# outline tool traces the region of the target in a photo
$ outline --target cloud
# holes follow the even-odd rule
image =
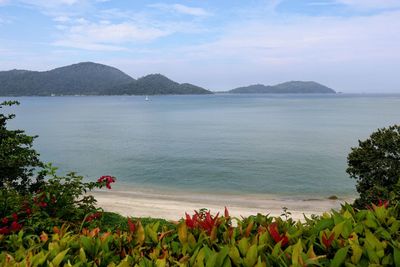
[[[364,10],[373,9],[383,9],[400,8],[400,1],[398,0],[337,0],[337,3],[343,4],[349,6],[353,8]]]
[[[55,20],[53,21],[64,23],[70,21],[70,18],[67,16],[58,16],[52,19]]]
[[[197,45],[185,45],[160,53],[154,52],[153,56],[145,56],[149,60],[160,58],[168,62],[168,69],[161,70],[174,77],[181,79],[185,78],[204,86],[220,89],[226,89],[242,84],[255,83],[259,82],[268,84],[281,82],[289,79],[316,80],[344,90],[359,90],[374,86],[371,80],[392,81],[391,88],[396,91],[392,76],[394,70],[400,68],[400,12],[387,12],[368,16],[346,17],[324,17],[300,16],[282,19],[272,18],[257,19],[249,21],[238,21],[225,27],[217,40]],[[380,90],[391,90],[389,86]],[[154,64],[154,68],[158,69],[161,67]]]
[[[172,5],[172,7],[176,12],[189,15],[196,16],[207,16],[211,14],[201,8],[191,7],[180,4],[176,4]]]
[[[56,8],[66,6],[70,6],[84,2],[86,2],[87,1],[73,0],[54,0],[50,1],[46,0],[19,0],[19,2],[25,4],[38,7],[45,8]]]
[[[197,16],[208,16],[212,14],[208,12],[205,9],[197,7],[190,7],[185,5],[179,4],[164,4],[158,3],[160,4],[152,4],[148,6],[151,7],[159,9],[163,11],[172,12],[186,15]]]
[[[143,27],[127,22],[115,24],[101,22],[95,23],[83,19],[78,21],[80,24],[75,24],[65,29],[61,38],[53,43],[53,45],[60,46],[84,49],[87,50],[103,50],[108,51],[125,50],[124,45],[141,42],[147,42],[169,34],[170,33],[157,28],[147,27]]]

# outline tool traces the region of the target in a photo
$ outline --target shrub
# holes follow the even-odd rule
[[[241,219],[233,218],[227,214],[223,216],[213,215],[209,212],[199,212],[182,220],[176,225],[161,225],[157,221],[145,226],[139,221],[134,222],[130,221],[126,231],[103,232],[98,228],[90,230],[84,229],[80,232],[68,232],[67,227],[55,228],[51,233],[43,233],[39,235],[27,235],[23,231],[8,236],[0,237],[0,265],[5,266],[25,266],[28,262],[33,266],[242,266],[246,267],[261,266],[400,266],[400,224],[398,207],[390,207],[373,205],[371,210],[355,210],[351,205],[343,205],[339,212],[333,211],[319,217],[307,218],[304,223],[261,215]],[[235,220],[237,226],[232,226]]]
[[[393,204],[398,199],[400,172],[400,125],[395,125],[387,128],[379,129],[375,132],[367,139],[363,141],[359,141],[359,146],[354,148],[348,156],[348,164],[347,173],[353,178],[357,180],[356,187],[360,197],[355,201],[355,206],[361,208],[372,202],[377,204],[380,199],[391,199]],[[390,193],[396,191],[397,186],[397,194]]]
[[[24,193],[35,190],[43,180],[43,176],[39,175],[35,177],[34,172],[35,168],[43,166],[39,158],[39,154],[32,148],[32,144],[36,136],[29,136],[25,134],[23,130],[10,130],[6,128],[7,124],[7,121],[12,119],[16,116],[14,114],[6,115],[0,112],[0,188],[10,188],[18,191]],[[16,101],[5,101],[0,104],[0,109],[5,107],[20,104]]]
[[[32,233],[39,233],[42,231],[49,231],[55,226],[65,223],[74,228],[79,229],[82,222],[89,222],[97,220],[101,217],[101,211],[95,205],[96,201],[92,195],[87,194],[91,189],[104,187],[111,188],[110,183],[115,181],[115,177],[107,176],[100,177],[97,182],[83,182],[83,177],[79,176],[74,173],[70,173],[65,176],[58,176],[55,169],[50,165],[46,165],[42,172],[48,179],[41,184],[37,191],[32,193],[22,194],[15,190],[0,190],[0,218],[8,223],[0,222],[0,229],[3,229],[3,234],[15,232],[9,223],[15,221],[26,231]],[[13,214],[16,214],[18,219],[14,220]]]

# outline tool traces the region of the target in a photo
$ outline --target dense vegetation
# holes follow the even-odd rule
[[[7,96],[34,96],[32,95],[47,96],[52,94],[61,95],[95,95],[104,90],[125,84],[133,81],[134,79],[119,70],[115,68],[100,64],[85,62],[42,72],[13,70],[12,71],[0,72],[0,95]]]
[[[212,215],[208,212],[198,212],[175,225],[161,225],[157,222],[143,226],[140,220],[136,221],[128,220],[127,230],[105,231],[98,227],[90,229],[85,228],[78,232],[71,232],[64,226],[56,227],[50,232],[43,232],[38,235],[28,235],[23,231],[0,238],[0,261],[3,266],[155,266],[240,266],[248,267],[261,266],[400,266],[400,224],[398,207],[374,206],[372,210],[355,211],[350,205],[345,205],[340,212],[327,213],[320,217],[307,218],[304,223],[261,215],[240,219],[230,217],[227,209],[224,216]],[[232,226],[234,221],[238,226]]]
[[[0,72],[0,96],[38,96],[61,95],[124,95],[122,94],[135,95],[170,94],[210,94],[211,92],[200,87],[189,84],[178,84],[161,75],[149,75],[136,80],[119,70],[109,66],[88,62],[84,62],[43,72],[19,70],[4,71]]]
[[[175,82],[160,74],[151,74],[136,80],[124,85],[110,89],[104,91],[103,94],[110,95],[154,95],[175,94],[179,95],[184,94],[211,94],[211,92],[202,88],[188,83],[180,84]]]
[[[332,89],[318,83],[310,81],[306,82],[302,81],[291,81],[272,86],[268,86],[260,84],[252,85],[244,87],[240,87],[229,91],[229,93],[264,93],[281,94],[285,94],[289,93],[293,94],[323,93],[334,93],[336,92]]]
[[[197,211],[192,215],[186,214],[185,219],[175,222],[149,218],[125,218],[117,214],[104,212],[95,205],[96,201],[90,194],[90,190],[104,187],[109,189],[116,180],[113,176],[105,175],[92,182],[84,182],[82,177],[74,173],[59,177],[54,167],[40,163],[38,155],[32,148],[33,137],[26,136],[23,131],[7,130],[6,123],[13,115],[0,114],[0,152],[6,164],[2,166],[0,194],[0,266],[7,266],[211,266],[242,266],[246,267],[261,266],[400,266],[400,218],[399,191],[394,189],[386,195],[378,195],[386,198],[376,198],[377,202],[369,202],[367,208],[344,204],[340,211],[332,211],[319,216],[305,217],[303,222],[292,220],[286,209],[280,217],[273,217],[260,214],[246,218],[232,218],[226,208],[223,216],[204,210]],[[381,129],[349,154],[349,172],[353,177],[370,181],[378,173],[375,180],[380,182],[379,187],[393,186],[386,181],[399,176],[396,168],[400,149],[398,145],[399,126],[394,126],[386,129]],[[2,108],[14,102],[5,102]]]
[[[377,203],[379,199],[389,199],[399,201],[400,195],[400,125],[396,125],[386,128],[379,129],[375,132],[367,139],[363,141],[359,141],[359,146],[354,148],[348,156],[348,167],[347,171],[351,177],[357,179],[357,190],[359,194],[359,198],[355,202],[356,207],[364,207],[370,203]]]
[[[43,175],[38,175],[34,176],[33,172],[35,167],[40,167],[44,165],[39,159],[39,155],[32,147],[33,140],[37,137],[26,135],[23,130],[11,130],[7,129],[7,122],[15,117],[13,114],[6,115],[1,112],[4,107],[20,104],[15,101],[8,101],[0,104],[0,189],[7,188],[11,188],[21,193],[24,193],[29,190],[35,190],[43,182]]]

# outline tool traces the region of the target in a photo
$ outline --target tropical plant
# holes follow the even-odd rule
[[[34,175],[35,168],[42,167],[43,165],[39,158],[39,154],[31,147],[36,136],[27,136],[23,130],[11,130],[7,129],[7,122],[16,116],[13,114],[7,114],[0,113],[0,189],[3,188],[13,189],[23,193],[35,191],[43,181],[43,175]],[[8,106],[19,105],[19,102],[15,101],[5,101],[0,104],[0,110]]]
[[[70,228],[79,229],[83,222],[91,222],[100,218],[103,211],[95,206],[96,201],[94,197],[87,193],[95,188],[100,188],[105,186],[111,190],[111,183],[115,182],[115,178],[111,176],[103,176],[99,178],[97,182],[83,182],[83,177],[79,176],[74,173],[70,173],[65,176],[58,176],[55,169],[50,165],[45,165],[44,172],[47,178],[41,185],[36,192],[24,194],[21,194],[15,190],[0,190],[0,233],[5,234],[9,234],[21,229],[23,227],[26,232],[33,233],[39,233],[42,231],[49,231],[55,226],[63,224],[68,224]]]
[[[395,200],[399,197],[390,193],[399,185],[400,173],[400,125],[394,125],[387,128],[379,129],[375,132],[367,139],[363,141],[359,141],[359,146],[351,149],[352,150],[348,157],[348,164],[347,173],[353,178],[357,180],[356,187],[360,197],[355,201],[355,205],[360,208],[364,207],[371,202],[376,203],[381,199],[390,199]]]
[[[136,221],[128,220],[126,231],[103,232],[100,228],[84,229],[80,232],[72,232],[66,227],[55,227],[51,232],[44,232],[38,235],[30,235],[22,231],[6,236],[0,236],[0,265],[5,266],[165,266],[242,266],[246,267],[265,266],[400,266],[400,224],[398,207],[380,205],[372,205],[371,210],[358,210],[347,204],[339,211],[333,211],[314,218],[305,218],[304,222],[271,217],[260,214],[241,219],[231,217],[227,211],[224,216],[213,215],[209,212],[195,212],[194,216],[188,215],[176,225],[165,225],[161,226],[159,222],[143,225],[140,220]]]

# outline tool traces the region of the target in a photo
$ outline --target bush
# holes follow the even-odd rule
[[[393,204],[399,198],[400,174],[400,125],[395,125],[387,128],[379,129],[375,132],[365,141],[359,141],[359,146],[354,148],[348,156],[348,164],[347,173],[353,178],[357,180],[356,187],[360,197],[354,202],[356,207],[362,208],[371,203],[378,203],[379,200],[386,200],[391,199]],[[393,194],[397,189],[397,193]]]
[[[14,114],[6,115],[0,112],[0,188],[7,188],[15,190],[22,193],[35,190],[43,180],[43,176],[38,175],[34,178],[34,172],[35,168],[44,166],[39,159],[39,154],[32,148],[32,144],[36,136],[29,136],[25,134],[23,130],[10,130],[6,129],[7,121],[12,119],[16,116]],[[6,101],[0,104],[0,109],[5,107],[20,104],[16,101]]]
[[[0,230],[0,234],[8,234],[19,230],[23,227],[25,231],[32,233],[38,233],[51,230],[54,226],[58,226],[65,223],[72,229],[80,229],[82,222],[90,222],[101,217],[101,210],[95,207],[96,201],[92,195],[86,194],[91,190],[95,188],[100,188],[104,186],[111,188],[110,183],[116,179],[110,176],[104,176],[99,178],[97,182],[83,182],[83,177],[79,176],[74,173],[70,173],[65,176],[57,176],[56,169],[47,164],[42,172],[48,179],[41,184],[37,191],[32,193],[22,194],[15,190],[7,189],[0,190]]]
[[[56,227],[52,233],[43,233],[39,235],[28,235],[22,232],[0,238],[0,265],[5,266],[26,266],[28,262],[33,266],[242,266],[246,267],[261,266],[400,266],[400,224],[398,207],[372,206],[371,210],[355,210],[351,205],[344,205],[340,212],[333,211],[320,217],[306,218],[306,223],[296,222],[291,219],[285,221],[278,217],[265,216],[260,214],[243,219],[231,218],[227,211],[225,216],[214,216],[207,212],[196,213],[192,216],[187,215],[186,220],[182,220],[176,225],[162,225],[157,221],[145,226],[139,221],[129,221],[127,231],[103,232],[98,228],[90,230],[84,229],[79,233],[70,232],[64,227]],[[234,221],[237,226],[233,226]]]

